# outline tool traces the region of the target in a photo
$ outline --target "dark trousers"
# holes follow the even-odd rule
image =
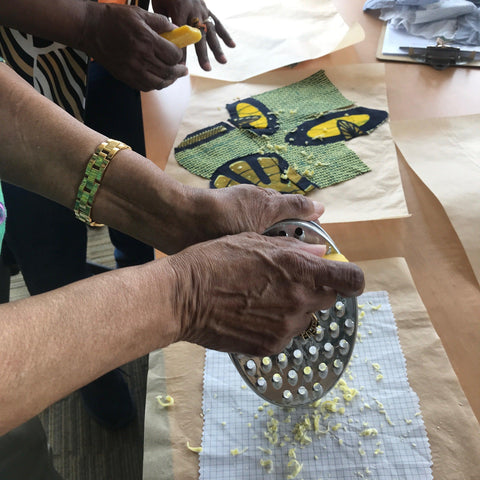
[[[3,480],[61,480],[61,476],[54,469],[48,449],[47,440],[44,430],[38,417],[36,417],[11,431],[5,435],[0,437],[0,478]]]

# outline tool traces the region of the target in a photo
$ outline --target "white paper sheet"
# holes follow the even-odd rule
[[[298,0],[294,2],[287,0],[244,0],[234,3],[222,0],[208,0],[208,7],[218,18],[226,28],[236,43],[236,47],[232,49],[221,45],[229,63],[223,65],[217,63],[210,51],[209,56],[212,66],[212,72],[206,72],[199,67],[194,50],[190,49],[187,64],[191,75],[227,81],[240,81],[286,65],[320,57],[337,49],[350,29],[342,18],[331,0]],[[355,41],[361,41],[361,36]]]
[[[405,362],[398,339],[396,325],[386,292],[370,292],[359,297],[360,313],[359,335],[350,365],[343,377],[350,388],[356,388],[359,392],[351,402],[346,402],[338,389],[334,388],[324,399],[340,398],[338,405],[345,405],[345,413],[331,413],[320,421],[320,433],[308,432],[312,439],[310,444],[302,446],[292,441],[292,428],[305,415],[312,417],[314,410],[309,406],[290,411],[267,404],[246,386],[227,355],[213,351],[207,351],[205,367],[203,404],[204,424],[202,445],[203,450],[200,454],[200,480],[223,480],[227,478],[242,480],[286,479],[290,478],[314,480],[341,479],[345,480],[372,479],[386,480],[401,479],[427,480],[432,478],[430,449],[419,407],[418,397],[408,384]],[[273,446],[265,436],[267,422],[273,418],[278,420],[279,445]],[[287,466],[292,448],[302,469],[296,477]],[[260,460],[272,460],[273,469],[270,474],[260,464]],[[379,433],[367,435],[368,429],[374,429]],[[243,453],[232,455],[234,448]]]
[[[385,31],[384,41],[382,49],[382,53],[385,55],[400,55],[404,56],[408,54],[408,51],[399,47],[414,47],[425,48],[429,46],[435,46],[435,42],[430,39],[412,35],[406,32],[393,28],[388,22]],[[447,45],[457,48],[468,51],[480,52],[480,46],[468,46],[452,43]]]

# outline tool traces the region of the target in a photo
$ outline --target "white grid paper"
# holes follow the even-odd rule
[[[255,480],[265,479],[330,480],[369,479],[392,480],[432,480],[431,455],[427,437],[420,411],[418,397],[408,384],[406,366],[398,338],[396,325],[386,292],[369,292],[359,297],[359,333],[350,365],[342,377],[350,388],[358,389],[358,393],[351,402],[346,402],[337,386],[321,400],[331,400],[339,396],[337,405],[346,407],[344,413],[328,413],[321,416],[320,429],[323,433],[307,432],[313,442],[303,446],[293,440],[292,429],[306,414],[311,419],[322,412],[309,406],[298,407],[292,411],[269,405],[248,388],[227,355],[207,349],[204,376],[203,410],[204,424],[200,457],[200,480]],[[272,417],[278,420],[279,443],[272,445],[266,437],[267,423]],[[287,465],[290,459],[288,451],[295,453],[297,461],[303,466],[295,477]],[[272,460],[273,472],[261,466],[260,460]],[[378,431],[377,435],[363,436],[360,433],[372,428]],[[234,448],[243,453],[232,455]]]

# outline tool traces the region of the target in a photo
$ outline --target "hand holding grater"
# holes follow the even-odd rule
[[[345,297],[338,295],[334,306],[329,309],[313,312],[310,327],[300,335],[293,338],[282,352],[276,355],[260,357],[234,353],[230,357],[240,374],[251,388],[261,397],[271,403],[281,406],[294,406],[311,403],[325,395],[338,381],[346,368],[351,357],[355,342],[358,318],[356,297]],[[328,234],[317,223],[298,220],[285,220],[270,227],[263,234],[269,236],[287,236],[312,244],[324,244],[327,248],[326,255],[333,259],[344,258]]]

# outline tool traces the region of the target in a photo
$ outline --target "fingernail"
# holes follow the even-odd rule
[[[208,62],[207,62],[203,64],[202,68],[206,71],[211,71],[211,64]]]
[[[300,245],[301,250],[305,251],[309,253],[319,257],[323,257],[325,255],[326,251],[326,247],[325,245],[315,244],[302,243],[301,247]]]

